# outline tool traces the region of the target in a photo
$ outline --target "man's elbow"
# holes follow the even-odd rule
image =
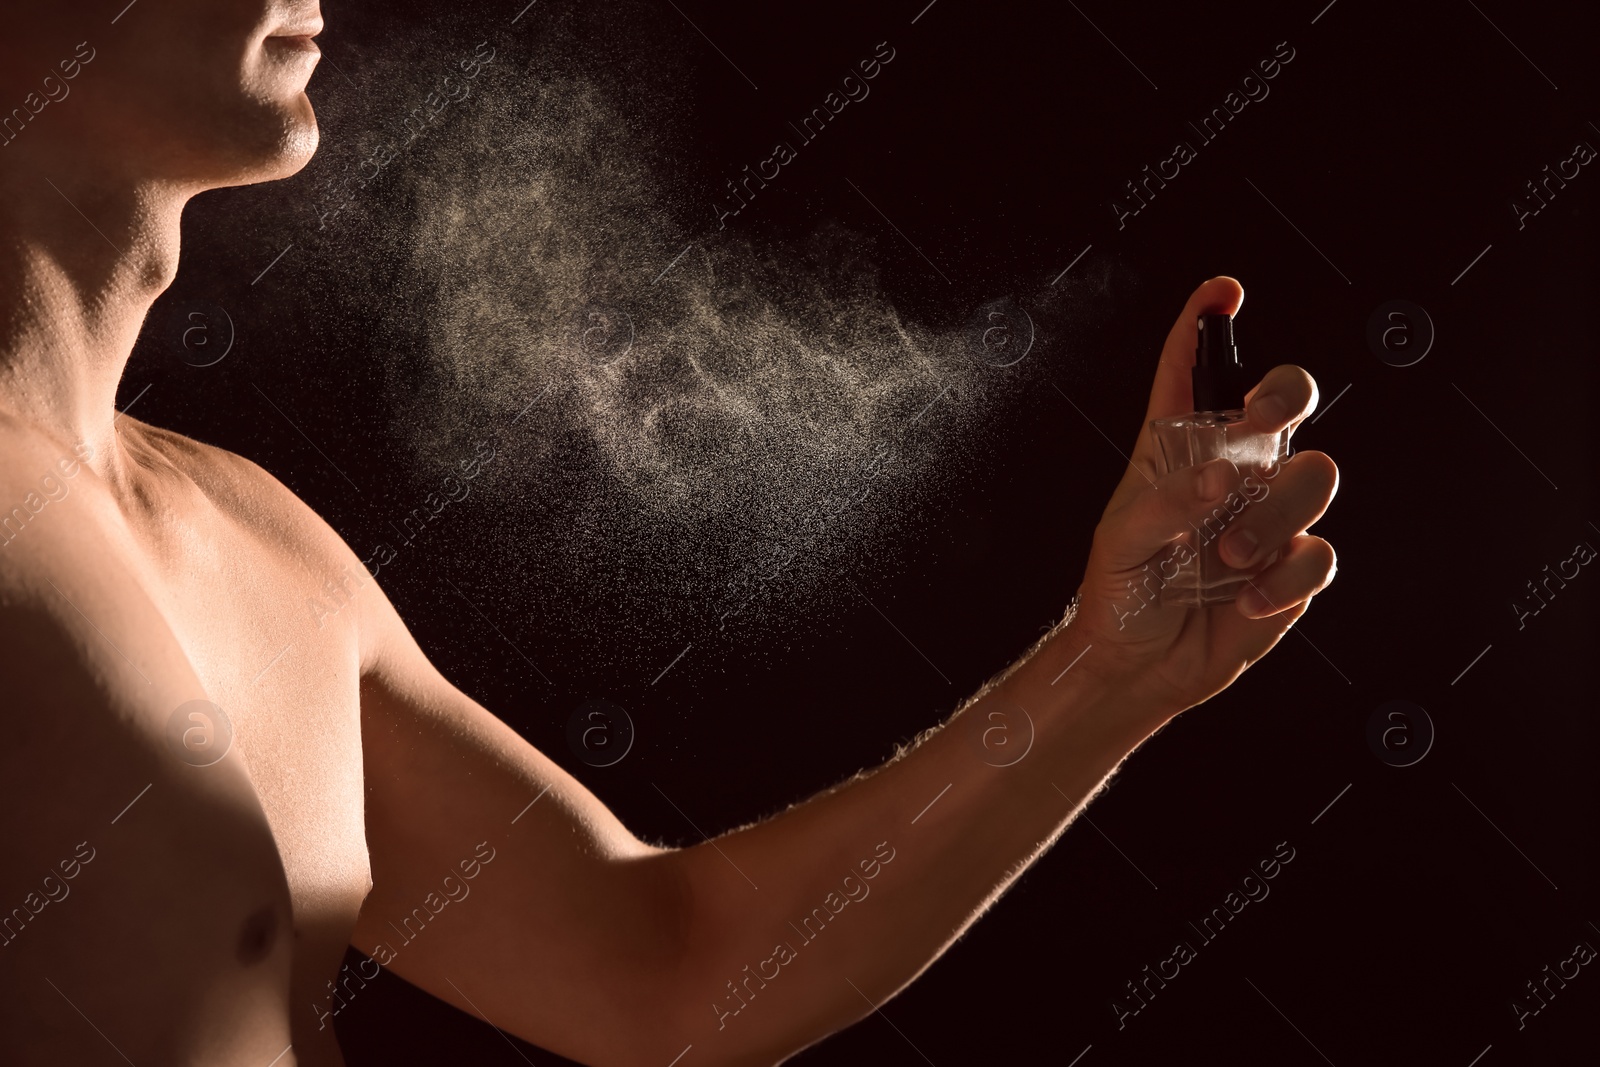
[[[656,856],[647,861],[663,868],[655,873],[659,929],[670,934],[659,939],[650,967],[649,1012],[621,1019],[631,1032],[624,1057],[617,1061],[618,1067],[662,1067],[667,1064],[692,1062],[700,1067],[769,1067],[785,1060],[827,1034],[780,1033],[783,1011],[760,1020],[740,1016],[755,1004],[757,992],[769,984],[758,975],[760,953],[750,954],[763,938],[780,938],[780,932],[751,928],[758,910],[739,906],[742,899],[753,903],[758,890],[734,873],[707,844]],[[730,960],[748,960],[751,966],[730,970]],[[724,870],[733,879],[722,893]]]

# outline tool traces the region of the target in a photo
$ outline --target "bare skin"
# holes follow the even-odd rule
[[[601,1064],[771,1064],[861,1018],[915,978],[1057,838],[1125,757],[1172,717],[1220,692],[1274,645],[1334,575],[1333,549],[1307,531],[1335,495],[1338,471],[1324,454],[1303,451],[1234,523],[1283,555],[1255,580],[1266,604],[1126,612],[1127,581],[1214,503],[1193,470],[1158,478],[1147,429],[1098,527],[1074,614],[942,728],[896,759],[766,821],[674,850],[640,842],[583,786],[437,673],[351,549],[289,491],[250,461],[114,412],[115,389],[148,307],[175,274],[182,204],[202,190],[287,176],[316,148],[315,118],[303,90],[315,57],[294,39],[320,29],[315,3],[195,0],[140,6],[109,30],[122,1],[30,9],[0,46],[0,101],[20,101],[88,36],[95,57],[0,150],[0,514],[0,669],[6,741],[0,749],[0,1057],[9,1063],[340,1064],[331,1012],[355,1005],[361,978],[337,971],[351,943],[413,984],[563,1056]],[[1151,418],[1187,411],[1196,314],[1239,309],[1243,289],[1224,276],[1196,288],[1167,338],[1148,409]],[[1302,369],[1272,370],[1250,396],[1250,419],[1263,430],[1299,423],[1315,408],[1316,386]],[[976,735],[1021,705],[1036,730],[1029,755],[1009,767],[986,763]],[[182,706],[201,699],[226,710],[232,741],[214,763],[185,748]],[[315,619],[304,605],[332,580],[350,594],[336,613]],[[1212,465],[1224,493],[1241,475],[1226,462]]]

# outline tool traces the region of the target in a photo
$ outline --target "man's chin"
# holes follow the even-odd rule
[[[308,99],[302,96],[285,117],[271,146],[263,153],[267,158],[256,158],[248,168],[250,173],[237,184],[251,184],[282,179],[292,176],[304,168],[313,157],[319,144],[320,133],[314,112]]]
[[[305,121],[296,123],[287,133],[284,156],[291,169],[284,176],[297,173],[307,165],[313,157],[320,143],[320,131],[309,101],[304,104],[305,112]]]

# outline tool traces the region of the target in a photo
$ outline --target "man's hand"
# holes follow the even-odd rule
[[[1159,451],[1149,422],[1193,411],[1191,375],[1197,339],[1196,317],[1207,312],[1237,313],[1244,291],[1234,278],[1222,276],[1203,283],[1191,296],[1166,339],[1145,418],[1131,456],[1132,463],[1114,493],[1096,529],[1073,624],[1091,645],[1081,666],[1122,691],[1143,693],[1178,713],[1217,694],[1274,645],[1335,575],[1335,552],[1327,541],[1304,532],[1323,515],[1337,488],[1338,469],[1324,452],[1301,451],[1283,463],[1266,496],[1244,508],[1228,525],[1220,544],[1225,562],[1245,569],[1279,549],[1279,557],[1244,588],[1236,602],[1195,609],[1141,603],[1133,585],[1146,576],[1143,568],[1239,487],[1243,473],[1225,459],[1159,476]],[[1318,395],[1314,380],[1300,367],[1282,364],[1269,372],[1245,399],[1251,427],[1270,433],[1297,425],[1315,409]]]

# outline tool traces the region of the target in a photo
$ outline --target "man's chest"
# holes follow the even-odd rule
[[[360,710],[359,598],[373,589],[368,574],[323,574],[328,568],[261,544],[258,537],[213,527],[185,548],[181,565],[160,567],[162,609],[206,693],[195,740],[210,744],[209,759],[224,745],[242,760],[276,840],[297,912],[316,913],[328,920],[352,922],[370,883],[363,814],[363,770]]]

